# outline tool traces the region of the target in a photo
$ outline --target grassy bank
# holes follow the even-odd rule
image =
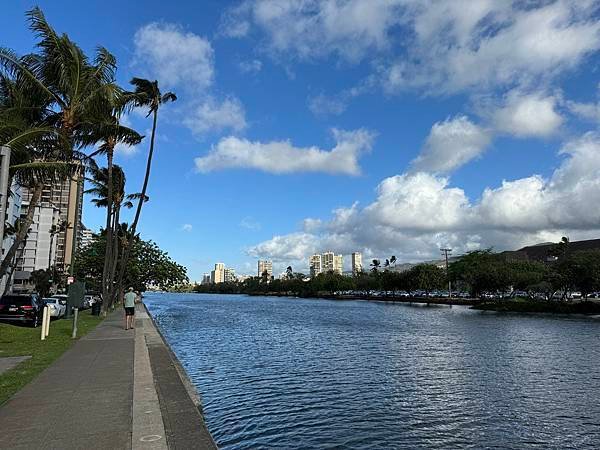
[[[71,339],[72,319],[62,319],[51,322],[49,337],[44,341],[40,340],[41,328],[33,328],[0,323],[0,357],[17,356],[31,355],[30,359],[20,364],[16,367],[0,375],[0,405],[28,383],[66,351],[76,341]],[[90,310],[80,312],[78,323],[78,337],[85,335],[99,323],[102,319],[96,316],[92,316]]]
[[[506,312],[537,313],[572,314],[583,314],[596,315],[600,314],[600,304],[588,301],[576,302],[570,302],[548,301],[525,299],[516,299],[512,300],[508,300],[486,301],[472,307],[474,309],[491,311]]]

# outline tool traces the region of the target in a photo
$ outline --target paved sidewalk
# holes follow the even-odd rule
[[[155,450],[178,449],[217,449],[204,423],[193,388],[159,333],[143,305],[136,305],[136,330],[125,331],[122,310],[114,311],[94,330],[78,341],[55,362],[2,406],[0,410],[0,449],[145,449]]]
[[[124,331],[123,326],[122,311],[114,311],[95,329],[77,342],[54,363],[0,408],[0,449],[126,449],[131,447],[132,402],[134,358],[134,331]]]

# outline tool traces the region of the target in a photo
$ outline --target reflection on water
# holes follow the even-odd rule
[[[395,304],[196,294],[149,294],[144,300],[202,396],[207,424],[221,449],[294,448],[525,448],[600,448],[600,321],[587,318],[515,315],[475,312],[462,307],[419,307]]]

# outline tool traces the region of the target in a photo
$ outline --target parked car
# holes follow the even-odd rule
[[[28,323],[34,327],[36,327],[42,323],[43,305],[37,294],[24,294],[20,295],[12,294],[3,296],[0,300],[0,321]]]
[[[43,303],[49,307],[50,317],[54,317],[59,318],[64,317],[66,313],[66,303],[64,304],[57,298],[42,298]]]
[[[94,303],[95,303],[95,299],[93,295],[86,295],[84,296],[83,307],[84,309],[91,308]]]

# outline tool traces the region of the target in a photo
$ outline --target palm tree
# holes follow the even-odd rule
[[[96,124],[92,117],[97,114],[98,100],[104,96],[107,89],[112,89],[116,62],[113,56],[104,48],[99,48],[92,64],[83,52],[66,34],[58,35],[48,23],[39,8],[34,8],[27,13],[30,28],[38,38],[38,53],[19,57],[9,49],[0,49],[0,70],[3,79],[14,81],[10,86],[18,86],[21,93],[28,93],[34,100],[32,104],[14,103],[2,110],[4,114],[11,117],[9,128],[13,129],[13,140],[1,142],[13,150],[20,146],[28,151],[29,155],[26,159],[26,166],[13,167],[15,175],[22,178],[20,182],[32,190],[28,211],[23,223],[23,227],[0,265],[0,277],[5,274],[18,247],[22,242],[33,220],[33,213],[39,201],[45,183],[63,179],[75,173],[79,177],[82,162],[87,158],[77,150],[82,145],[89,145]],[[19,138],[15,143],[13,123],[20,123]],[[38,115],[42,122],[32,121],[32,115]],[[49,178],[47,170],[53,162],[54,166]],[[20,115],[23,120],[13,121],[15,115]],[[19,98],[9,91],[11,100]]]
[[[143,137],[135,131],[120,124],[120,118],[127,105],[131,101],[131,97],[124,96],[122,90],[116,86],[111,89],[107,89],[105,97],[101,99],[103,107],[94,130],[90,135],[90,143],[99,139],[101,144],[93,155],[104,154],[107,158],[107,170],[104,182],[107,187],[106,197],[104,206],[107,206],[106,223],[107,243],[113,243],[112,233],[115,225],[110,222],[114,219],[113,208],[117,201],[110,201],[113,197],[113,190],[115,186],[119,186],[120,180],[113,184],[114,151],[117,144],[136,145],[140,143]],[[113,282],[110,276],[110,269],[112,265],[113,253],[113,245],[109,244],[106,248],[101,286],[104,300],[109,297]],[[124,176],[121,169],[123,185],[121,190],[124,195]],[[122,199],[117,203],[120,205]]]
[[[369,265],[372,267],[371,271],[375,273],[378,272],[379,269],[381,264],[380,260],[376,259],[373,259],[371,264]]]
[[[92,176],[86,179],[92,185],[84,193],[96,196],[90,201],[98,207],[105,207],[111,211],[107,221],[106,236],[106,251],[103,275],[103,289],[104,309],[110,305],[113,293],[115,271],[118,258],[119,239],[118,230],[120,226],[120,212],[122,207],[133,208],[133,200],[141,199],[141,194],[125,194],[126,177],[121,167],[113,164],[112,171],[108,168],[100,168],[93,164],[88,169]],[[112,202],[108,201],[112,196]],[[148,200],[147,196],[144,201]]]
[[[153,155],[159,107],[165,103],[175,101],[177,98],[175,94],[171,92],[162,94],[158,85],[158,81],[151,81],[139,78],[132,78],[131,83],[135,88],[134,92],[126,94],[129,104],[135,107],[149,107],[146,117],[153,115],[153,123],[151,135],[150,144],[147,160],[145,176],[130,233],[135,236],[138,222],[140,217],[142,206],[145,201],[150,174]],[[129,244],[126,248],[119,275],[117,285],[119,289],[123,288],[122,284],[125,269],[131,248]]]
[[[286,270],[286,278],[289,280],[293,279],[293,270],[291,266],[288,266]]]

